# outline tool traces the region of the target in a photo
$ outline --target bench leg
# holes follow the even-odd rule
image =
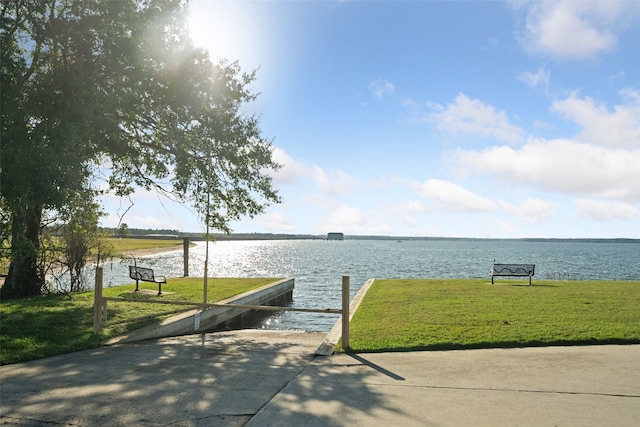
[[[491,279],[491,284],[494,284],[494,277],[492,274]]]
[[[159,289],[159,290],[157,295],[159,295],[157,296],[162,295],[161,288],[161,283],[158,283]]]
[[[138,284],[138,280],[136,280],[136,287],[134,292],[138,292],[139,291]]]

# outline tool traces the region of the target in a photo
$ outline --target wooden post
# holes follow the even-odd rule
[[[96,335],[102,332],[103,322],[102,324],[103,314],[103,300],[102,296],[103,280],[103,267],[97,267],[95,273],[94,301],[94,308],[93,331]]]
[[[183,252],[184,272],[184,277],[188,277],[189,275],[189,261],[188,263],[189,255],[189,238],[184,238],[183,241]]]
[[[349,319],[350,315],[349,310],[349,301],[350,297],[349,284],[350,279],[349,276],[343,276],[342,279],[342,348],[345,349],[349,348],[350,345],[349,340]]]
[[[206,310],[206,307],[208,295],[208,261],[209,257],[208,252],[208,245],[209,243],[207,239],[206,245],[205,256],[204,272],[203,287],[203,310]],[[208,235],[207,238],[208,239]]]

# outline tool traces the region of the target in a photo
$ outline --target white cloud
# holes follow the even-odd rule
[[[299,179],[307,175],[307,166],[288,155],[285,150],[274,146],[273,155],[273,160],[283,166],[277,171],[270,170],[266,173],[270,173],[273,178],[275,186],[292,185]]]
[[[457,149],[450,157],[450,161],[461,171],[490,175],[502,180],[506,185],[524,185],[538,187],[546,190],[586,197],[595,197],[626,202],[640,202],[640,112],[640,92],[633,89],[627,89],[621,92],[624,103],[611,108],[588,97],[583,97],[573,94],[552,104],[551,110],[574,122],[582,128],[579,134],[572,139],[559,138],[550,140],[530,138],[518,149],[505,145],[488,147],[483,150]],[[511,210],[514,214],[535,219],[552,207],[539,204],[529,204],[530,212]],[[536,206],[542,210],[536,213]]]
[[[550,108],[583,127],[583,132],[576,137],[580,141],[600,146],[617,147],[640,147],[640,93],[634,90],[628,89],[622,92],[623,98],[629,102],[625,105],[616,105],[611,112],[604,103],[597,103],[590,97],[579,98],[575,93],[563,100],[555,101]]]
[[[455,211],[474,212],[484,212],[494,210],[497,204],[486,198],[465,189],[458,185],[448,181],[434,179],[430,179],[423,183],[414,185],[419,194],[427,198],[433,199],[442,204],[447,208]]]
[[[418,201],[413,200],[407,202],[399,207],[399,212],[409,214],[424,213],[429,212],[433,210],[433,208],[424,205]]]
[[[116,227],[125,222],[130,228],[155,229],[174,229],[196,231],[202,228],[200,219],[195,209],[190,203],[173,199],[168,195],[162,194],[153,189],[149,191],[135,186],[134,193],[126,197],[119,197],[112,194],[107,194],[101,197],[101,202],[104,206],[106,216],[100,219],[100,225],[107,227]]]
[[[399,177],[395,175],[386,175],[379,178],[369,180],[366,185],[368,189],[375,190],[387,190],[395,186],[399,185],[404,184],[404,180]]]
[[[385,221],[373,214],[366,214],[359,208],[355,206],[341,205],[330,212],[330,214],[321,221],[320,230],[330,230],[342,232],[350,234],[364,234],[368,235],[377,234],[389,234],[392,230]]]
[[[331,212],[329,216],[328,222],[334,224],[341,226],[348,224],[361,226],[367,224],[367,218],[361,210],[360,208],[353,206],[342,205]]]
[[[392,83],[380,78],[370,83],[369,88],[377,99],[382,99],[388,95],[392,95],[395,91],[395,87]]]
[[[630,220],[636,218],[640,212],[640,209],[628,204],[616,202],[586,199],[579,199],[575,201],[578,211],[578,218],[583,219],[590,219],[603,222],[607,221],[620,219],[625,220]]]
[[[275,186],[278,187],[285,185],[296,185],[300,180],[311,179],[322,192],[333,195],[345,194],[349,194],[356,183],[356,181],[344,172],[340,170],[330,169],[328,173],[320,167],[315,165],[309,165],[294,159],[290,156],[283,149],[275,147],[273,157],[276,162],[282,165],[281,169],[272,173]]]
[[[513,143],[521,141],[523,137],[523,130],[516,126],[510,124],[508,117],[504,111],[497,111],[494,107],[479,100],[470,98],[463,94],[459,94],[453,103],[447,104],[446,108],[436,104],[431,104],[441,111],[429,115],[428,119],[436,122],[438,128],[454,135],[461,133],[476,135],[485,138],[494,138],[498,140]]]
[[[287,217],[282,214],[278,212],[269,212],[264,214],[263,214],[256,217],[255,220],[263,226],[264,226],[266,230],[277,232],[294,232],[294,227],[291,221]]]
[[[320,190],[325,193],[333,195],[350,194],[353,186],[357,183],[355,180],[341,170],[330,169],[330,174],[326,173],[323,169],[317,166],[313,166],[309,173]]]
[[[399,218],[399,222],[404,226],[415,232],[415,230],[419,230],[419,224],[412,215],[401,215]],[[414,234],[418,234],[420,233],[416,233]]]
[[[550,72],[541,67],[535,73],[529,72],[525,72],[521,74],[517,77],[519,81],[521,81],[531,88],[541,88],[546,91],[548,88],[550,81]]]
[[[317,211],[329,211],[336,208],[341,204],[333,197],[328,196],[323,194],[318,194],[313,193],[309,194],[301,194],[300,199],[301,204],[306,205],[313,207]]]
[[[632,149],[609,149],[562,139],[551,140],[531,139],[528,143],[517,150],[507,146],[494,146],[481,151],[458,149],[450,160],[463,170],[495,176],[510,184],[521,184],[538,186],[548,190],[579,195],[640,201],[640,148]]]
[[[615,81],[624,77],[625,76],[625,72],[621,70],[621,71],[612,75],[607,79],[609,83],[611,83]]]
[[[500,201],[500,205],[507,211],[523,221],[536,223],[546,221],[554,215],[555,211],[555,205],[552,203],[546,202],[540,199],[532,199],[530,198],[523,201],[517,206],[516,206],[504,201]]]
[[[155,215],[149,215],[139,216],[137,215],[132,217],[133,223],[147,224],[148,228],[155,229],[167,228],[171,229],[175,228],[175,222],[172,221],[168,222],[166,218],[160,218]]]
[[[630,15],[637,15],[638,7],[634,2],[609,0],[605,1],[563,1],[530,2],[527,11],[526,22],[522,41],[526,50],[552,55],[559,58],[582,59],[591,57],[600,53],[610,51],[616,46],[617,40],[615,33],[628,24]]]
[[[518,230],[518,229],[514,224],[497,219],[494,218],[492,221],[493,224],[508,234],[508,235],[513,236],[517,234]]]
[[[537,130],[542,129],[542,130],[553,129],[552,125],[549,124],[549,123],[539,120],[533,120],[533,128]]]
[[[630,103],[635,104],[636,108],[640,106],[640,91],[636,90],[632,88],[627,88],[623,90],[620,93],[624,99],[628,100]]]

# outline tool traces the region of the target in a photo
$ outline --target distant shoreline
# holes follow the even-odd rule
[[[630,238],[483,238],[461,237],[424,237],[402,236],[357,235],[344,235],[344,240],[378,240],[401,241],[512,241],[535,242],[552,242],[585,243],[591,242],[598,243],[640,243],[640,239]],[[250,233],[228,234],[212,234],[211,238],[215,241],[267,240],[327,240],[327,235],[287,234]],[[205,239],[201,234],[189,233],[184,233],[174,238],[180,239],[187,238],[193,241],[204,241]],[[143,234],[130,237],[145,238]]]

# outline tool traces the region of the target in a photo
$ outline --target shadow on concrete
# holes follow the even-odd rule
[[[403,381],[405,380],[405,378],[390,371],[368,360],[364,357],[354,353],[348,354],[348,355],[356,360],[361,363],[370,367],[394,380]]]
[[[260,331],[246,330],[195,335],[107,347],[68,354],[30,362],[0,367],[1,389],[0,423],[7,425],[123,425],[240,426],[245,424],[278,393],[282,390],[316,359],[314,352],[325,336],[318,333]],[[358,390],[358,400],[340,403],[353,405],[364,411],[371,405],[381,404],[373,390],[363,390],[362,373],[355,372],[350,386]],[[301,396],[289,396],[296,404],[304,406],[305,400],[311,397],[329,402],[334,398],[331,383],[301,391]],[[314,420],[310,414],[304,417],[314,425],[326,421],[320,415]]]
[[[266,426],[337,426],[380,425],[371,423],[371,414],[381,412],[405,420],[419,421],[413,414],[391,403],[379,387],[381,383],[399,386],[404,382],[405,378],[378,364],[371,362],[367,357],[354,354],[343,355],[353,359],[353,363],[342,362],[333,364],[333,358],[319,357],[302,372],[281,391],[248,423],[246,427]]]

